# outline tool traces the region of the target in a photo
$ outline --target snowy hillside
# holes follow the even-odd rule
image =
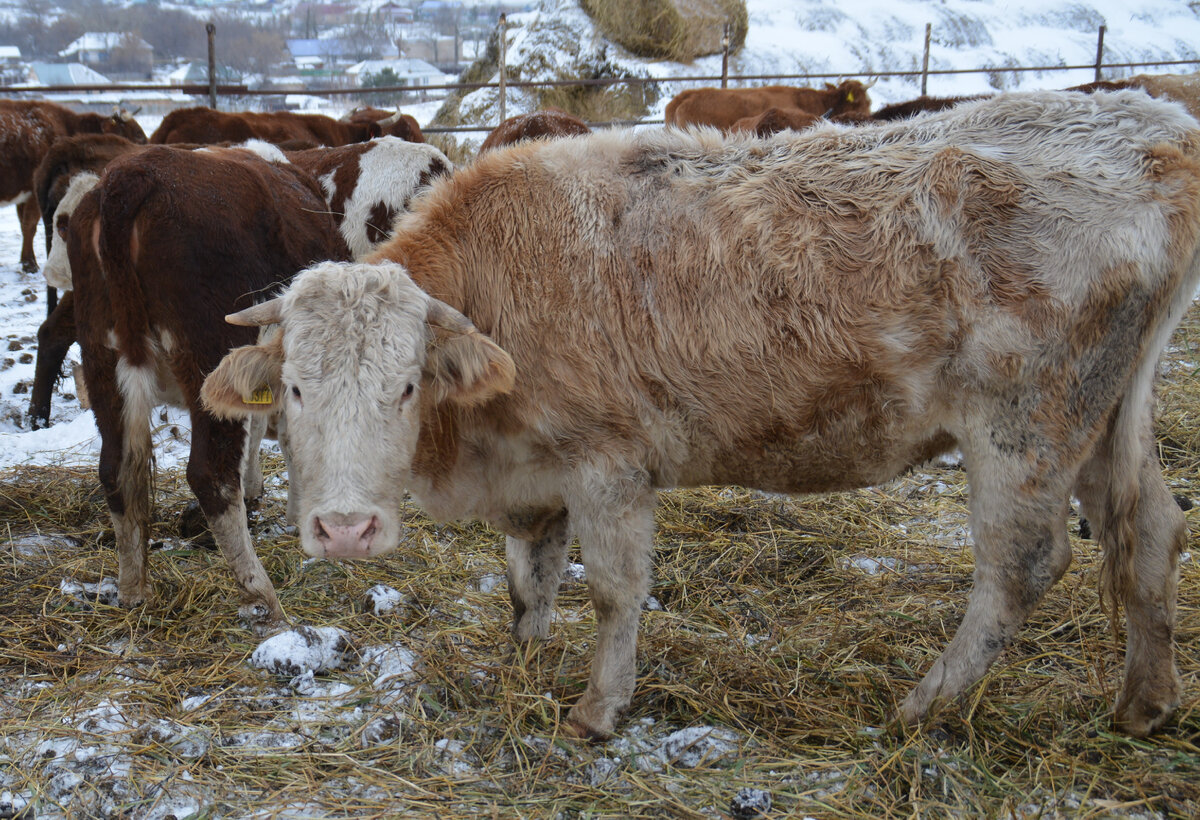
[[[1104,63],[1119,63],[1200,59],[1200,17],[1188,4],[1172,0],[1150,0],[1135,7],[1122,0],[1019,0],[1003,3],[956,0],[934,3],[917,0],[747,0],[749,27],[744,48],[730,58],[730,75],[819,74],[870,76],[880,72],[921,70],[926,22],[932,25],[930,71],[991,67],[1093,65],[1099,26],[1106,26]],[[545,0],[537,11],[510,16],[508,62],[530,79],[529,63],[536,57],[547,64],[544,70],[532,73],[551,80],[557,66],[569,66],[585,55],[598,55],[635,74],[654,77],[717,76],[721,71],[721,55],[702,58],[689,64],[641,60],[604,41],[574,0]],[[934,95],[975,94],[1005,89],[1065,87],[1093,80],[1092,69],[1072,71],[931,75],[927,92]],[[919,95],[920,77],[882,78],[870,93],[878,105],[897,102]],[[1105,78],[1134,73],[1188,73],[1200,65],[1108,71]],[[469,110],[495,98],[494,90],[482,90],[463,101]],[[651,115],[660,115],[666,103],[684,85],[667,86]],[[509,114],[523,109],[520,92],[509,92]]]

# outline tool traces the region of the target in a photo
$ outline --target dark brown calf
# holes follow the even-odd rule
[[[766,137],[784,130],[802,130],[822,121],[823,117],[792,109],[782,109],[773,107],[755,116],[743,118],[734,123],[729,133],[750,133],[760,137]]]
[[[306,264],[318,259],[345,259],[349,256],[315,182],[292,165],[268,162],[249,152],[231,149],[184,150],[154,146],[111,162],[96,188],[84,196],[72,215],[67,235],[84,375],[101,440],[99,473],[116,531],[119,560],[119,595],[123,606],[141,604],[150,594],[146,569],[150,516],[151,442],[149,416],[155,406],[169,402],[189,409],[193,433],[186,477],[243,592],[242,613],[259,632],[285,621],[274,588],[253,551],[246,523],[242,481],[247,435],[244,425],[216,419],[200,406],[199,390],[205,376],[229,349],[255,341],[257,333],[225,324],[223,317],[276,291]]]

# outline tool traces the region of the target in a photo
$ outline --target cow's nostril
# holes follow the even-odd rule
[[[313,531],[316,538],[322,541],[329,541],[331,537],[320,519],[315,517]]]

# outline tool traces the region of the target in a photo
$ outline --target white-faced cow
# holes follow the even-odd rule
[[[899,720],[914,723],[979,680],[1070,562],[1067,520],[1072,494],[1096,526],[1106,557],[1106,597],[1127,610],[1129,638],[1125,682],[1115,721],[1131,734],[1144,735],[1168,720],[1180,697],[1172,650],[1178,559],[1187,531],[1153,454],[1151,394],[1158,356],[1200,280],[1200,129],[1179,106],[1135,92],[1094,95],[1048,93],[1002,96],[909,121],[851,129],[829,126],[757,140],[667,129],[531,143],[488,154],[432,187],[368,264],[318,266],[298,277],[283,296],[230,317],[235,323],[281,323],[281,340],[232,352],[204,385],[208,404],[234,417],[256,410],[240,399],[265,384],[284,406],[302,483],[300,542],[310,556],[355,557],[386,553],[404,537],[398,511],[406,488],[433,518],[481,517],[505,533],[517,640],[546,637],[571,535],[578,536],[599,626],[591,680],[567,720],[581,736],[608,734],[633,693],[638,609],[648,590],[656,487],[733,483],[772,491],[823,492],[877,484],[956,446],[966,459],[977,570],[965,617],[953,641],[899,706]]]
[[[79,114],[54,103],[39,101],[0,100],[0,204],[16,204],[22,232],[21,264],[25,271],[38,270],[33,243],[40,214],[33,196],[33,173],[55,140],[79,133],[113,133],[137,142],[146,142],[146,137],[139,124],[126,112],[120,111],[108,117],[93,113]]]
[[[141,604],[150,594],[146,565],[150,520],[151,412],[158,404],[171,403],[189,409],[193,433],[186,477],[243,592],[242,613],[257,631],[268,630],[285,620],[273,587],[253,550],[246,522],[241,473],[247,453],[245,425],[213,417],[200,406],[199,393],[204,378],[231,348],[254,341],[256,332],[224,323],[223,315],[269,295],[309,263],[349,257],[314,180],[290,164],[269,162],[242,149],[185,150],[154,145],[111,162],[100,181],[76,206],[68,227],[68,248],[84,374],[101,440],[99,472],[114,523],[119,559],[119,595],[122,605]]]

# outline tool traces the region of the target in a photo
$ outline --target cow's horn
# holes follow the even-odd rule
[[[401,111],[398,108],[395,113],[387,118],[379,121],[380,128],[385,128],[390,126],[399,122],[402,115]]]
[[[869,81],[869,82],[864,84],[864,89],[870,89],[881,79],[877,76]]]
[[[252,306],[236,313],[227,315],[225,319],[227,323],[240,326],[261,326],[280,323],[282,316],[282,304],[280,298],[275,298]]]
[[[142,110],[142,106],[139,106],[131,112],[127,112],[130,119],[131,119],[135,116]]]

